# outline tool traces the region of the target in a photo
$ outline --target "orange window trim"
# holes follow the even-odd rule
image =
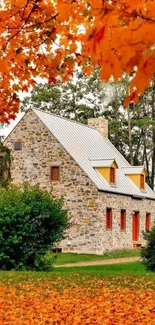
[[[150,213],[146,213],[146,219],[145,230],[150,230],[150,227],[151,215]]]
[[[115,168],[114,167],[110,167],[110,182],[111,184],[115,184],[116,180],[114,179],[116,179],[115,174]]]
[[[125,229],[126,231],[126,210],[122,209],[121,212],[120,220],[121,218],[120,223],[120,230],[124,231]]]
[[[106,211],[106,228],[107,230],[111,230],[112,228],[112,209],[111,208],[107,208]]]
[[[59,166],[55,166],[51,167],[51,180],[54,181],[59,181],[60,179],[60,170]]]
[[[143,189],[145,188],[145,180],[144,175],[141,174],[140,177],[140,188]]]
[[[132,237],[133,241],[138,241],[139,237],[139,229],[140,223],[139,216],[139,212],[134,212],[133,217],[132,232]]]

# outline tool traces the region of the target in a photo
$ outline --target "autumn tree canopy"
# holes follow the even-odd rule
[[[48,78],[49,82],[54,82],[56,77],[59,75],[63,81],[67,80],[72,73],[76,64],[80,65],[84,71],[90,74],[93,66],[98,66],[101,70],[100,75],[103,80],[108,81],[112,75],[116,82],[121,76],[123,72],[133,75],[130,86],[129,95],[125,104],[132,100],[137,101],[139,93],[143,93],[146,87],[148,87],[155,71],[155,35],[154,31],[155,23],[155,2],[152,0],[79,0],[5,0],[0,2],[0,120],[5,122],[14,117],[19,108],[19,102],[18,95],[19,91],[27,91],[29,87],[35,85],[35,77]]]

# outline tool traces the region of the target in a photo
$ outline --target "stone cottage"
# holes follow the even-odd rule
[[[39,184],[41,188],[46,189],[52,192],[54,196],[60,197],[64,197],[65,206],[70,212],[73,221],[73,225],[66,235],[66,238],[59,244],[63,251],[70,251],[82,253],[92,253],[101,254],[107,250],[129,248],[140,246],[143,242],[142,231],[150,228],[155,219],[155,194],[145,182],[145,171],[143,166],[138,166],[132,167],[111,143],[108,139],[108,121],[102,118],[88,120],[88,126],[35,109],[30,109],[12,131],[3,143],[11,149],[12,157],[12,164],[11,169],[12,181],[17,184],[27,181],[32,184]]]

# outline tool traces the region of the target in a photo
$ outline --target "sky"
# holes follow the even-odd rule
[[[0,136],[2,136],[6,137],[16,125],[18,123],[25,113],[21,112],[23,113],[19,112],[17,115],[17,116],[15,120],[11,120],[9,125],[5,125],[4,127],[0,128]]]
[[[17,116],[15,120],[11,120],[9,125],[6,124],[2,129],[0,126],[0,137],[2,136],[6,137],[12,130],[24,115],[26,113],[20,112],[17,115]],[[32,87],[31,86],[28,92],[25,91],[23,92],[20,91],[18,94],[21,101],[26,97],[29,96],[31,96]],[[47,78],[43,78],[37,77],[33,79],[36,79],[37,84],[43,83],[42,84],[47,83]]]

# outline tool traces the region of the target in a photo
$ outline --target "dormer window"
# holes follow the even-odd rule
[[[144,168],[144,166],[132,166],[128,167],[122,167],[122,169],[123,173],[131,179],[131,180],[139,189],[140,190],[144,191],[145,189],[145,182],[146,172]]]
[[[98,159],[94,160],[91,160],[91,165],[100,175],[100,176],[104,177],[105,180],[111,185],[116,185],[116,170],[118,167],[117,163],[116,163],[115,159]]]
[[[110,167],[110,184],[115,184],[116,182],[116,168],[112,167]]]

